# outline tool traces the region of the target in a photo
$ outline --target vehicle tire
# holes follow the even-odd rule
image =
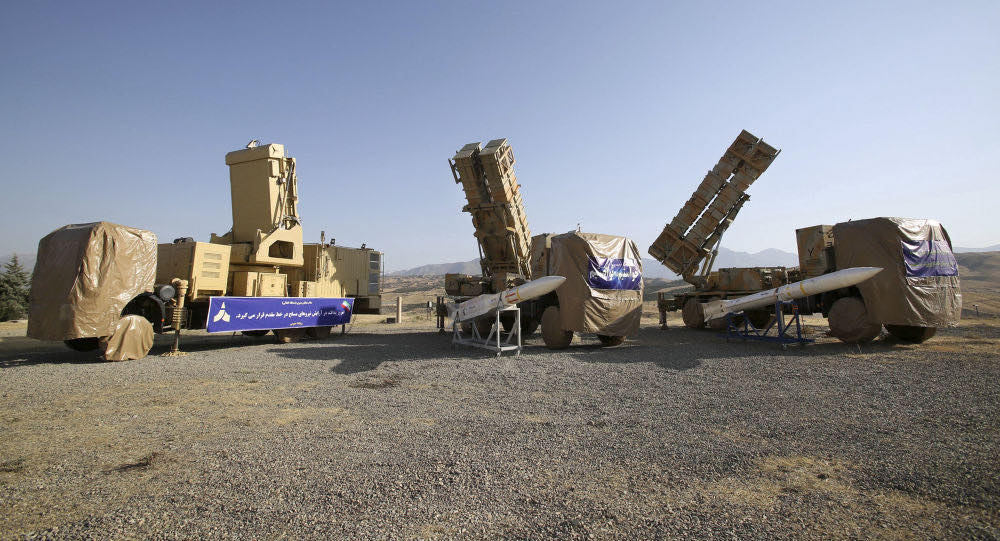
[[[288,343],[300,341],[304,338],[306,329],[300,328],[293,328],[289,329],[275,329],[272,331],[276,337],[279,343]]]
[[[138,360],[144,358],[152,348],[154,341],[154,332],[153,325],[143,315],[130,314],[122,317],[116,325],[112,335],[101,341],[101,346],[104,351],[103,356],[105,360],[112,361]]]
[[[262,337],[266,335],[271,331],[267,330],[248,330],[246,331],[241,331],[241,334],[245,336],[256,337]]]
[[[707,321],[707,327],[714,331],[723,331],[727,330],[727,320],[725,316],[717,318]],[[742,316],[732,316],[732,321],[735,326],[740,327],[742,324]]]
[[[513,327],[516,320],[516,315],[513,313],[502,313],[500,319],[503,331],[508,334]]]
[[[306,329],[306,334],[309,338],[319,340],[324,339],[330,336],[332,330],[332,326],[323,326],[319,327],[311,327]]]
[[[539,324],[539,320],[534,320],[528,317],[524,311],[521,312],[521,331],[522,339],[525,339],[532,335],[537,329]],[[504,313],[501,317],[501,324],[504,333],[509,333],[513,327],[516,320],[516,315],[512,314],[508,315]]]
[[[122,311],[120,316],[133,315],[138,315],[148,320],[153,326],[155,331],[162,331],[165,323],[164,319],[165,315],[163,309],[162,304],[149,295],[141,295],[128,303]]]
[[[914,343],[921,343],[932,337],[936,334],[936,327],[928,327],[904,325],[887,325],[885,326],[890,335],[899,340]]]
[[[476,319],[473,323],[482,339],[487,339],[495,323],[494,315],[489,316]]]
[[[548,349],[563,349],[569,346],[573,340],[574,334],[572,331],[564,330],[562,326],[560,314],[558,306],[549,306],[544,310],[541,323],[543,341]]]
[[[706,322],[704,317],[704,313],[700,302],[695,298],[691,298],[686,301],[682,310],[682,318],[686,327],[693,329],[700,329],[704,328]]]
[[[626,340],[626,336],[613,336],[598,334],[597,336],[601,343],[602,347],[611,347],[621,345]]]
[[[72,350],[80,352],[85,352],[97,350],[100,345],[100,339],[95,337],[90,338],[81,338],[66,340],[64,340],[64,344]]]
[[[862,299],[858,297],[844,297],[834,302],[829,311],[828,320],[831,335],[846,343],[853,344],[870,342],[880,334],[882,327],[880,323],[872,321]]]
[[[762,329],[766,327],[771,320],[772,314],[770,310],[751,310],[753,311],[743,313],[747,317],[749,321],[755,328]]]
[[[540,324],[540,320],[535,318],[527,318],[522,320],[522,340],[531,337],[535,333],[538,328]]]

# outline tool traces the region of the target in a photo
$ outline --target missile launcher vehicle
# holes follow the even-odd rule
[[[570,344],[576,332],[595,333],[604,345],[619,345],[627,336],[637,333],[641,313],[642,285],[641,262],[636,245],[625,237],[584,233],[573,231],[560,235],[545,234],[532,237],[513,166],[515,162],[512,150],[506,139],[495,139],[483,146],[479,143],[471,143],[462,147],[449,162],[455,182],[462,185],[467,202],[462,210],[471,214],[480,257],[482,275],[446,274],[445,291],[457,304],[479,295],[497,293],[546,276],[563,276],[566,280],[555,292],[516,304],[521,311],[521,331],[523,338],[531,335],[541,324],[543,339],[549,348],[564,348]],[[495,323],[489,318],[480,318],[462,325],[476,325],[479,336],[487,336]],[[439,328],[443,330],[448,311],[443,299],[439,299],[437,311]],[[502,313],[499,320],[508,333],[516,321],[509,313]]]
[[[919,343],[932,337],[939,326],[953,325],[960,320],[962,303],[957,263],[947,231],[937,220],[887,217],[879,217],[803,228],[796,231],[800,274],[804,280],[855,267],[883,267],[883,271],[855,286],[811,296],[797,301],[800,311],[807,314],[818,313],[827,318],[832,335],[848,343],[867,342],[879,336],[883,327],[897,340]]]
[[[272,331],[282,343],[308,337],[321,338],[329,334],[332,326],[345,323],[353,313],[379,313],[382,276],[382,253],[368,248],[349,248],[326,243],[323,234],[319,243],[304,243],[298,211],[298,181],[295,158],[286,156],[283,144],[251,145],[225,155],[230,174],[233,228],[202,243],[186,237],[159,244],[151,232],[104,222],[64,226],[41,240],[32,287],[28,336],[45,340],[62,340],[77,351],[105,348],[105,357],[124,349],[123,357],[136,358],[145,355],[152,343],[152,333],[178,332],[184,329],[207,328],[209,332],[239,332],[258,337]],[[118,343],[116,352],[109,346]]]
[[[665,324],[667,311],[682,310],[684,322],[690,328],[703,328],[707,322],[701,313],[701,304],[714,300],[734,298],[781,286],[798,280],[798,276],[792,271],[783,267],[728,268],[712,271],[722,237],[744,205],[750,198],[746,191],[772,163],[780,151],[744,129],[725,152],[718,162],[706,175],[691,197],[663,230],[649,248],[648,253],[693,286],[693,291],[674,295],[672,299],[661,293],[658,297],[661,324]],[[765,310],[747,312],[746,317],[756,324],[765,325],[770,315]],[[717,328],[724,323],[716,320],[708,323]]]
[[[706,322],[704,304],[744,296],[855,267],[880,267],[885,270],[861,284],[796,299],[797,309],[804,314],[820,313],[828,319],[832,335],[848,343],[867,342],[878,336],[883,326],[894,338],[919,343],[933,336],[937,326],[953,324],[960,318],[961,304],[957,266],[946,230],[935,220],[892,218],[877,218],[803,228],[796,232],[800,267],[795,268],[773,267],[711,269],[722,236],[749,197],[744,191],[770,165],[780,152],[744,130],[688,201],[649,248],[649,253],[693,286],[693,290],[670,296],[661,291],[657,296],[661,323],[665,325],[667,311],[680,310],[688,328],[719,327],[726,323],[718,318]],[[741,312],[754,327],[765,327],[775,311],[765,307]]]

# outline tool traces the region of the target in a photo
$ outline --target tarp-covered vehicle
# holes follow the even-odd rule
[[[856,296],[847,295],[824,303],[832,334],[848,342],[863,342],[878,336],[883,325],[892,336],[903,341],[922,342],[935,334],[937,327],[951,325],[960,320],[962,302],[957,261],[952,250],[951,240],[943,226],[935,220],[888,217],[881,217],[840,223],[832,227],[832,250],[836,269],[870,266],[883,268],[883,272],[856,286]]]
[[[153,323],[130,309],[137,306],[136,299],[153,296],[157,259],[157,237],[151,232],[107,222],[68,225],[55,230],[40,241],[31,285],[27,336],[41,340],[61,340],[74,350],[87,351],[103,347],[105,359],[122,360],[144,357],[152,346],[154,330]]]
[[[640,253],[636,244],[627,237],[572,231],[557,235],[538,235],[532,238],[532,279],[548,276],[562,276],[567,279],[554,293],[538,299],[532,313],[541,315],[542,337],[547,347],[554,349],[565,348],[572,342],[575,333],[595,333],[604,345],[619,345],[628,337],[638,333],[641,319],[643,282]]]

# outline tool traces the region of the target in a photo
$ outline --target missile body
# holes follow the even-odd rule
[[[561,276],[548,276],[527,282],[519,286],[494,294],[484,294],[455,305],[449,305],[449,316],[457,322],[472,320],[526,300],[539,297],[557,289],[566,279]]]
[[[854,267],[772,289],[733,299],[711,301],[702,305],[705,320],[717,319],[730,313],[772,305],[779,301],[785,301],[802,298],[858,284],[872,277],[883,269],[879,267]]]

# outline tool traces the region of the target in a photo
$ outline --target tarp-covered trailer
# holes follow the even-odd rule
[[[627,237],[572,231],[557,235],[538,235],[532,238],[532,279],[548,276],[562,276],[567,279],[554,293],[535,301],[540,304],[532,312],[540,315],[543,339],[547,347],[555,349],[565,348],[572,342],[574,333],[595,333],[604,345],[616,345],[638,333],[641,319],[643,282],[640,252],[636,244]]]

